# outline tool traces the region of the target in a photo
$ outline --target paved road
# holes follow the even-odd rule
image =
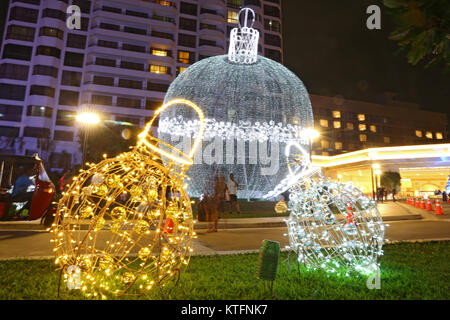
[[[239,250],[253,250],[259,248],[262,240],[267,239],[279,241],[282,248],[288,244],[288,238],[282,235],[287,232],[287,228],[271,228],[249,229],[232,229],[220,231],[217,233],[199,233],[199,237],[198,241],[203,245],[215,251],[220,251]],[[387,227],[385,236],[387,240],[394,241],[425,240],[450,240],[450,220],[433,221],[414,220],[412,221],[401,221],[389,222],[389,226]]]
[[[271,228],[250,228],[230,229],[220,230],[216,233],[207,233],[204,231],[198,231],[198,239],[193,242],[194,254],[206,254],[225,253],[231,251],[255,250],[259,249],[262,240],[267,239],[279,241],[282,248],[288,244],[288,238],[282,235],[288,231],[285,227],[273,227]],[[0,259],[7,259],[21,257],[35,258],[52,256],[52,247],[50,243],[51,234],[40,231],[0,231]],[[388,222],[389,225],[386,230],[386,238],[392,241],[419,240],[450,240],[450,219],[446,218],[442,219],[429,219],[415,220],[393,221]],[[106,231],[100,231],[100,237],[107,237],[109,233]]]

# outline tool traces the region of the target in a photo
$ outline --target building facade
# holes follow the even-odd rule
[[[281,0],[171,0],[10,0],[0,56],[0,152],[14,154],[33,154],[37,152],[47,162],[49,167],[62,169],[81,162],[81,156],[78,132],[80,128],[75,121],[76,112],[87,110],[99,113],[103,121],[123,122],[143,126],[163,100],[167,88],[177,75],[190,65],[201,59],[227,52],[229,31],[238,24],[238,11],[243,6],[251,7],[257,15],[254,27],[260,31],[259,54],[282,63]],[[81,8],[81,29],[72,29],[67,28],[67,9],[71,4]]]
[[[341,97],[330,97],[314,95],[310,95],[314,114],[315,129],[320,132],[320,137],[313,143],[313,155],[330,156],[353,151],[376,147],[381,147],[443,143],[448,140],[448,122],[446,114],[421,110],[418,105],[396,101],[393,93],[387,92],[379,96],[380,103],[371,103],[345,99]]]

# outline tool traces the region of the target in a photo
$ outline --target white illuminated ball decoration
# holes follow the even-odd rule
[[[231,33],[229,53],[204,59],[194,64],[179,74],[169,87],[165,101],[177,98],[187,99],[199,105],[205,113],[205,130],[201,147],[194,157],[194,163],[188,171],[189,178],[188,191],[191,197],[199,197],[204,191],[204,185],[212,176],[221,175],[227,177],[232,172],[242,187],[238,192],[238,198],[260,198],[268,193],[288,175],[289,171],[284,154],[286,144],[293,142],[303,146],[309,157],[309,145],[301,135],[302,130],[313,126],[313,114],[308,92],[300,79],[283,65],[270,59],[257,55],[259,32],[245,22],[239,28],[235,28]],[[162,112],[158,128],[158,137],[163,141],[182,149],[182,141],[188,136],[193,139],[197,134],[198,123],[193,112],[181,107]],[[252,10],[244,8],[240,18],[251,19]],[[246,149],[242,153],[238,146]],[[233,150],[229,158],[229,150]]]
[[[343,270],[353,270],[368,274],[378,269],[378,259],[383,253],[382,249],[385,228],[375,202],[371,200],[351,183],[343,183],[331,181],[322,175],[319,169],[311,169],[294,183],[290,189],[290,199],[289,203],[290,217],[286,221],[288,227],[289,247],[298,254],[298,261],[310,268],[324,270],[337,273]]]

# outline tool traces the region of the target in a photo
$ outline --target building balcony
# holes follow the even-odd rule
[[[57,101],[55,101],[55,98],[44,96],[34,95],[27,97],[27,105],[40,106],[46,107],[49,106],[51,107],[54,106]]]
[[[209,27],[204,26],[203,29],[201,25],[199,33],[200,36],[207,36],[216,38],[225,39],[225,31],[222,30],[218,28]]]
[[[226,0],[207,0],[202,2],[206,5],[206,3],[208,7],[215,10],[226,10],[227,4],[226,5]]]
[[[203,48],[207,48],[207,49],[219,52],[223,52],[225,49],[224,45],[220,43],[213,40],[204,39],[200,39],[199,42],[199,46],[200,50]]]
[[[207,21],[224,23],[225,19],[226,19],[225,16],[220,13],[216,11],[202,8],[200,11],[200,16],[199,14],[200,21]]]
[[[109,74],[116,76],[132,77],[146,79],[152,79],[164,82],[172,82],[173,78],[172,74],[160,74],[154,73],[147,71],[135,70],[124,68],[120,68],[119,66],[113,67],[104,66],[98,65],[92,63],[88,63],[85,68],[84,71],[88,73],[91,72]]]
[[[176,11],[177,7],[176,8],[176,3],[171,1],[163,0],[153,0],[152,2],[160,7],[170,8],[171,9]],[[142,1],[146,1],[148,0],[144,0]]]
[[[59,85],[58,80],[58,79],[51,76],[41,75],[34,75],[32,74],[29,79],[30,86],[31,85],[39,85],[43,86],[56,87]]]
[[[131,58],[139,60],[152,61],[161,62],[170,64],[174,62],[174,58],[170,56],[160,56],[151,54],[152,50],[153,49],[146,47],[145,52],[139,52],[127,50],[122,49],[118,48],[117,49],[99,46],[95,44],[90,44],[87,50],[88,53],[97,53],[115,56],[122,57]]]
[[[49,128],[52,126],[53,122],[52,118],[43,117],[33,116],[27,116],[25,117],[24,118],[23,123],[25,126],[34,127]]]
[[[83,90],[86,91],[90,91],[97,92],[106,93],[110,95],[114,95],[135,96],[143,96],[145,92],[143,88],[142,89],[138,89],[124,88],[116,86],[109,86],[105,85],[95,84],[91,81],[85,81],[84,84]]]
[[[125,10],[121,13],[117,13],[113,12],[105,11],[101,8],[94,9],[93,19],[98,18],[105,18],[120,22],[142,24],[142,26],[159,26],[171,29],[172,31],[176,30],[176,25],[175,21],[170,18],[161,15],[155,14],[146,18],[147,17],[142,17],[130,14],[126,14]]]
[[[175,44],[174,40],[163,36],[166,33],[154,31],[149,34],[143,35],[127,32],[122,31],[124,30],[112,30],[100,28],[99,26],[95,26],[91,28],[92,35],[96,35],[126,40],[132,40],[147,43],[151,42],[155,42],[170,46],[174,46]]]

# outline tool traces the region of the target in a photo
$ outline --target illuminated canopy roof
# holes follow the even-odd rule
[[[446,161],[450,161],[450,144],[430,144],[426,145],[417,145],[405,146],[389,147],[373,148],[361,150],[333,156],[322,156],[314,155],[312,156],[313,166],[320,167],[332,167],[342,165],[351,164],[363,161],[392,160],[410,159],[429,158],[439,158],[446,159]]]

